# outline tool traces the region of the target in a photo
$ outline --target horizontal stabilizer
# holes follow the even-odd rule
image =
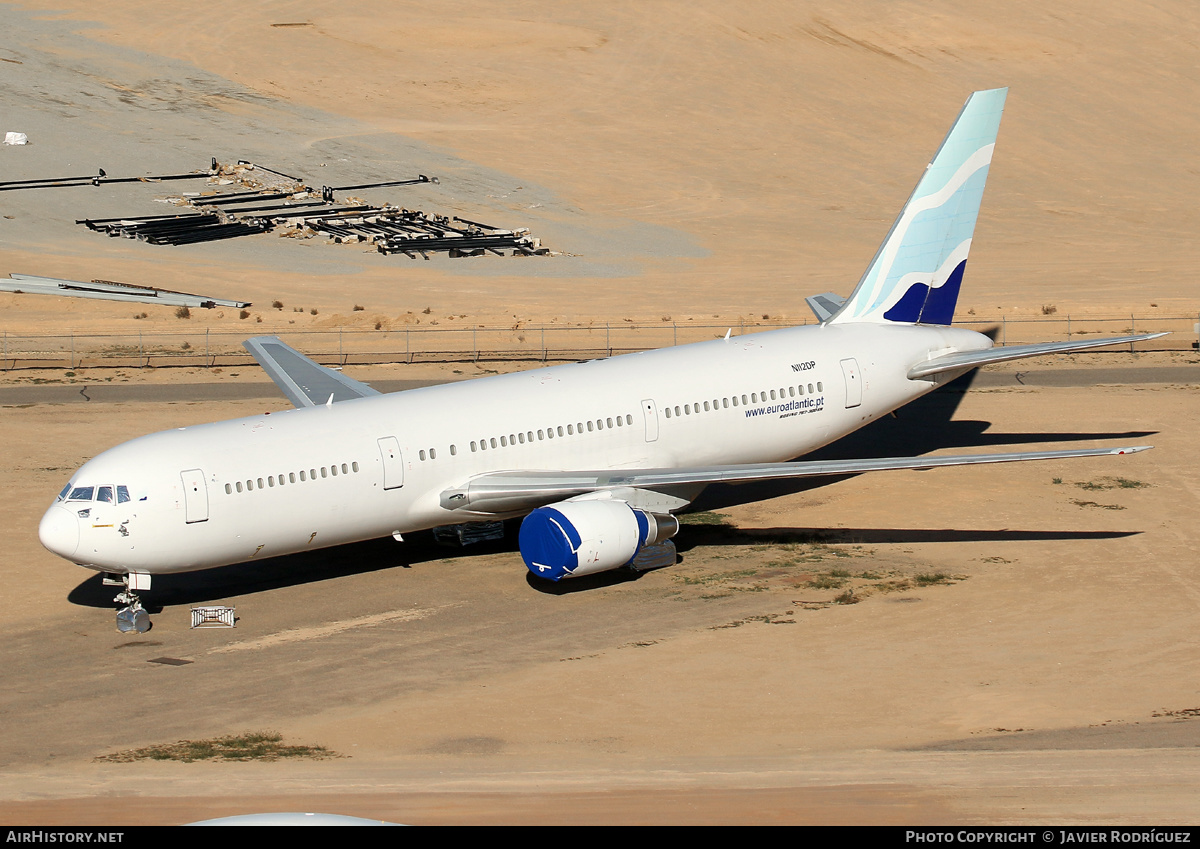
[[[858,474],[871,471],[927,469],[935,467],[1062,459],[1138,453],[1153,446],[1081,449],[975,455],[811,461],[669,469],[602,471],[539,471],[490,473],[474,478],[466,486],[442,492],[440,500],[442,507],[497,514],[530,509],[587,493],[623,489],[656,489],[701,484],[750,482],[755,481]]]
[[[247,339],[243,345],[297,409],[382,394],[365,384],[354,380],[336,371],[320,365],[282,342],[277,336],[264,336]]]
[[[844,305],[846,299],[834,293],[826,293],[807,297],[806,301],[820,323],[826,321]]]
[[[907,375],[909,379],[918,379],[940,373],[1047,354],[1073,352],[1112,345],[1133,343],[1158,338],[1168,333],[1157,333],[1091,340],[1029,344],[947,354],[912,366]]]

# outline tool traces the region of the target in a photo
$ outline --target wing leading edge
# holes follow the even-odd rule
[[[264,336],[247,339],[243,345],[296,408],[317,406],[381,394],[367,385],[319,364],[282,342],[277,336]]]
[[[653,490],[681,486],[856,474],[873,471],[927,469],[939,467],[1131,454],[1147,450],[1153,446],[1126,447],[927,457],[909,457],[754,464],[671,469],[590,471],[514,471],[485,474],[474,478],[463,486],[441,492],[440,502],[444,508],[498,514],[530,509],[590,493],[635,489]]]

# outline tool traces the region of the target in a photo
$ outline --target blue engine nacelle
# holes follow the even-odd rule
[[[538,577],[556,581],[566,577],[579,576],[614,569],[630,564],[643,547],[664,542],[677,533],[680,524],[674,516],[652,513],[634,508],[621,500],[583,500],[562,502],[536,509],[523,520],[519,534],[520,552],[529,570]]]

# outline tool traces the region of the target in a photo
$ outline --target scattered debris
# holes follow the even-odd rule
[[[5,133],[4,144],[11,145],[24,145],[28,144],[28,138],[25,133],[9,131]]]
[[[92,230],[158,245],[181,245],[238,237],[280,228],[280,236],[306,239],[322,233],[340,244],[368,243],[385,255],[399,253],[416,260],[418,253],[427,260],[433,252],[445,252],[452,257],[475,257],[489,252],[503,257],[505,249],[515,256],[546,255],[550,253],[527,229],[508,230],[456,217],[452,218],[385,204],[379,207],[348,196],[340,206],[334,192],[423,184],[440,184],[439,178],[421,174],[414,178],[341,186],[323,186],[318,194],[298,177],[241,159],[236,165],[220,164],[214,159],[205,173],[138,178],[108,178],[103,168],[95,175],[36,180],[0,182],[0,190],[87,185],[116,182],[173,180],[204,177],[214,186],[236,186],[242,190],[225,193],[184,192],[166,201],[198,210],[194,213],[76,220]]]

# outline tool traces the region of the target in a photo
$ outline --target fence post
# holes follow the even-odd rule
[[[70,335],[71,366],[73,370],[75,366],[75,357],[74,336],[72,331]]]
[[[210,357],[210,328],[206,326],[205,337],[206,335],[205,358],[206,367],[211,367],[212,363]]]
[[[1071,323],[1071,318],[1069,313],[1067,316],[1067,330],[1068,342],[1071,338],[1072,334]]]
[[[674,322],[672,322],[673,328],[673,346],[678,346],[677,335],[677,324]]]
[[[1136,329],[1135,318],[1131,312],[1131,334],[1136,333]],[[1134,353],[1134,349],[1135,343],[1131,341],[1130,344],[1130,349],[1131,353]]]
[[[1006,320],[1006,316],[1002,316],[1002,340],[1001,345],[1006,347],[1006,326],[1007,322]]]
[[[606,346],[607,356],[612,357],[612,352],[610,340],[610,329],[609,322],[606,322]]]
[[[144,361],[142,332],[139,329],[138,339],[139,337],[139,368],[143,368],[145,364]]]
[[[545,327],[543,324],[540,331],[542,354],[542,361],[545,362],[547,361],[547,353],[545,341]]]

